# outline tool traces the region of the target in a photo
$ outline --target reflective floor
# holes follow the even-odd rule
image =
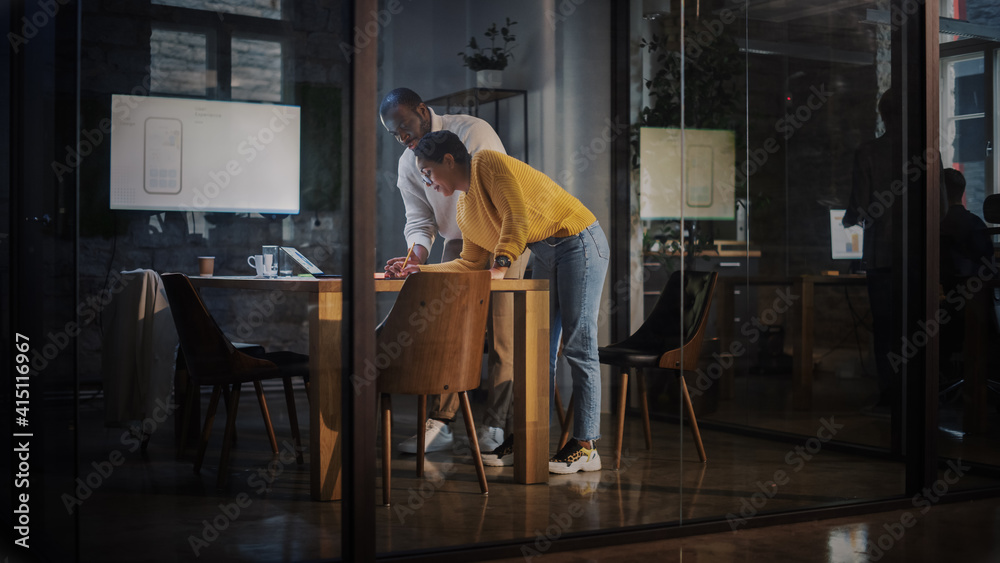
[[[553,563],[612,561],[619,563],[656,561],[660,562],[735,563],[763,561],[807,563],[935,563],[944,561],[970,563],[994,563],[1000,560],[1000,499],[994,498],[973,502],[940,505],[921,515],[919,510],[904,510],[772,527],[581,551],[547,554],[541,560]],[[497,561],[513,563],[525,560],[518,558]],[[909,523],[912,516],[912,526],[906,527],[900,522]]]
[[[415,456],[393,453],[393,506],[376,509],[379,552],[433,548],[483,542],[518,540],[531,547],[547,532],[573,533],[636,525],[726,517],[737,534],[679,540],[663,553],[678,560],[689,552],[699,560],[858,561],[859,549],[878,532],[886,516],[872,516],[832,526],[805,527],[812,540],[789,544],[789,527],[764,530],[744,529],[756,514],[825,506],[897,496],[903,491],[903,464],[830,449],[824,440],[845,417],[835,414],[806,416],[793,422],[802,439],[783,443],[721,431],[702,430],[709,463],[700,463],[686,427],[653,421],[654,446],[647,452],[638,420],[630,417],[621,471],[610,470],[614,453],[610,416],[603,417],[605,439],[599,443],[604,471],[552,477],[548,485],[514,485],[512,468],[487,468],[490,495],[481,496],[471,459],[449,451],[428,454],[424,479],[414,478]],[[341,504],[313,502],[309,499],[308,466],[297,466],[288,455],[272,460],[252,393],[244,394],[239,411],[238,440],[232,454],[228,486],[220,491],[215,488],[223,421],[219,416],[201,474],[192,473],[192,454],[176,459],[172,419],[156,427],[145,456],[132,450],[121,429],[102,427],[103,406],[98,398],[81,406],[80,476],[87,476],[92,466],[119,452],[125,459],[80,507],[80,558],[85,561],[178,561],[198,558],[216,561],[297,561],[337,557],[340,553]],[[416,426],[414,399],[394,400],[394,444],[412,434]],[[290,435],[279,389],[268,387],[269,405],[282,451],[290,448]],[[966,519],[961,533],[970,533],[969,522],[985,527],[983,537],[1000,531],[1000,513],[995,502]],[[965,505],[932,506],[933,510],[919,517],[917,530],[934,529],[940,514],[963,514]],[[827,554],[818,559],[805,559],[791,553],[804,547]],[[963,488],[993,483],[971,475],[958,480]],[[298,412],[307,412],[304,390],[299,390]],[[548,555],[589,560],[595,554]],[[457,436],[465,433],[460,422],[454,425]]]

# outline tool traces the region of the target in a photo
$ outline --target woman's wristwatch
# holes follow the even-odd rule
[[[493,268],[509,268],[511,265],[511,260],[509,257],[502,255],[498,255],[495,259],[493,264]]]

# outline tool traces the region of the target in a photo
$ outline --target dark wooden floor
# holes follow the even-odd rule
[[[393,507],[377,507],[378,552],[446,547],[482,542],[515,541],[530,546],[556,526],[561,533],[581,533],[640,525],[729,518],[733,532],[651,544],[545,555],[545,561],[619,560],[760,561],[996,561],[1000,530],[1000,501],[936,505],[902,512],[761,529],[747,529],[741,522],[758,514],[840,505],[903,495],[904,464],[857,453],[839,452],[812,438],[831,421],[857,435],[887,433],[888,419],[860,415],[857,410],[824,405],[819,411],[767,415],[766,401],[757,403],[751,417],[802,435],[800,442],[782,442],[717,430],[702,430],[709,463],[699,463],[688,429],[669,422],[654,422],[654,449],[647,452],[637,418],[628,421],[622,470],[610,470],[614,442],[610,416],[604,415],[600,447],[604,471],[552,477],[547,485],[514,485],[512,468],[487,468],[490,495],[481,496],[470,459],[450,451],[428,454],[424,479],[414,478],[415,456],[393,453]],[[309,499],[308,468],[289,461],[291,456],[272,460],[253,395],[245,394],[240,408],[238,441],[232,455],[228,486],[215,489],[222,425],[220,416],[201,474],[193,474],[191,456],[176,460],[172,423],[158,424],[145,457],[122,446],[122,429],[104,429],[99,399],[80,408],[80,474],[85,476],[92,460],[102,460],[118,449],[125,460],[80,507],[80,555],[82,561],[292,561],[330,559],[340,555],[341,504],[315,502]],[[864,555],[905,512],[913,513],[916,521],[882,558]],[[416,423],[411,399],[395,401],[394,444],[415,432]],[[269,391],[272,416],[282,450],[290,447],[287,417],[277,388]],[[746,417],[748,400],[722,402],[704,420]],[[971,472],[948,485],[951,491],[997,485],[997,481]],[[988,458],[998,450],[996,438],[982,437],[969,457]],[[962,447],[961,433],[942,430],[942,439]],[[308,412],[303,390],[299,391],[298,412]],[[553,429],[552,451],[558,433]]]

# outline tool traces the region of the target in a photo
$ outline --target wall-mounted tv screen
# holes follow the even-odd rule
[[[242,212],[297,214],[300,208],[300,108],[296,106],[123,95],[112,95],[110,205],[112,209],[170,211]]]
[[[729,220],[735,217],[735,132],[726,130],[687,129],[683,131],[686,168],[686,185],[682,190],[681,171],[682,130],[675,128],[642,127],[640,133],[640,216],[645,219],[677,218]]]

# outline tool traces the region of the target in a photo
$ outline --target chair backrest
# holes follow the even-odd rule
[[[167,295],[182,351],[189,371],[196,378],[226,377],[232,374],[240,354],[220,329],[186,275],[178,273],[166,273],[161,276]]]
[[[420,272],[407,278],[377,337],[375,366],[378,370],[378,388],[381,393],[432,394],[464,391],[479,387],[484,340],[489,307],[490,275],[488,271],[458,273]]]
[[[695,369],[699,353],[718,273],[684,270],[683,287],[680,270],[672,274],[649,315],[638,330],[625,341],[624,345],[652,349],[662,350],[664,355],[659,366],[667,368]],[[683,347],[684,365],[676,363]],[[680,322],[683,318],[683,330]]]
[[[993,194],[985,198],[983,204],[983,216],[986,222],[995,224],[1000,223],[1000,194]]]

